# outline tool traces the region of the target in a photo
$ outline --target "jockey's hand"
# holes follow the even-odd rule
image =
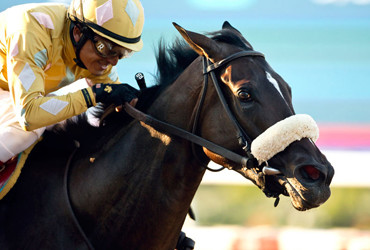
[[[136,99],[139,92],[138,90],[127,84],[97,84],[92,87],[92,89],[95,94],[95,96],[96,102],[100,102],[106,104],[113,104],[116,106],[120,106],[126,102],[130,103],[132,100]]]

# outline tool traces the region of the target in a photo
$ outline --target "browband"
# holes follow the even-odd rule
[[[212,71],[233,60],[237,59],[235,58],[250,56],[258,56],[265,57],[263,53],[256,51],[243,51],[233,54],[230,56],[213,64],[209,65],[203,73],[204,74],[210,73]]]

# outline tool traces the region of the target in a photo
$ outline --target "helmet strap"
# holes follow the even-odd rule
[[[77,21],[72,21],[70,27],[70,35],[72,43],[75,48],[75,50],[76,58],[73,59],[78,66],[82,68],[87,69],[83,62],[81,61],[80,54],[81,50],[83,46],[92,35],[92,31],[85,25]],[[82,35],[81,36],[78,42],[75,39],[73,35],[73,31],[74,27],[78,27],[76,28],[80,29]]]

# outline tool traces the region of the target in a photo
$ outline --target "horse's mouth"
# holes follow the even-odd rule
[[[290,195],[291,201],[291,202],[294,208],[300,211],[305,211],[319,206],[322,204],[315,204],[306,200],[302,195],[296,188],[296,186],[292,184],[289,180],[289,179],[282,175],[276,177],[280,185],[286,190],[286,194]]]
[[[293,207],[299,211],[303,211],[318,207],[328,199],[330,195],[330,189],[327,187],[311,185],[310,184],[310,188],[307,188],[300,182],[295,178],[289,178],[282,174],[275,175],[271,176],[263,175],[262,172],[258,172],[253,170],[240,169],[239,173],[249,179],[264,192],[267,197],[277,198],[280,195],[289,196],[291,200]]]

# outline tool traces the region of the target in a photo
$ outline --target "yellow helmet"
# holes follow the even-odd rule
[[[68,14],[71,20],[81,22],[91,28],[97,34],[119,45],[134,51],[142,50],[143,44],[141,37],[144,23],[144,10],[139,0],[72,0],[68,12]]]

